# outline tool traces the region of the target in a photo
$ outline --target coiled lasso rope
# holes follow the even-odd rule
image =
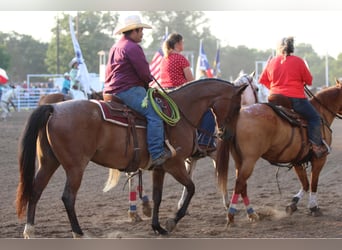
[[[150,88],[147,90],[147,94],[145,98],[142,103],[142,107],[147,107],[148,104],[147,99],[148,98],[153,108],[156,112],[167,124],[171,126],[175,126],[176,124],[180,119],[180,113],[178,108],[175,102],[165,93],[158,89],[154,88]],[[168,103],[171,110],[171,116],[166,115],[160,108],[159,106],[154,99],[153,96],[154,91],[158,91],[158,92]]]

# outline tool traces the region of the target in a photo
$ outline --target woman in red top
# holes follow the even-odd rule
[[[194,78],[190,68],[190,64],[188,60],[180,53],[184,50],[183,38],[181,34],[175,33],[171,33],[165,41],[163,45],[163,50],[164,56],[160,66],[161,82],[161,86],[166,89],[178,87],[182,85],[187,82],[194,80]]]
[[[282,39],[278,47],[277,56],[271,59],[260,76],[259,82],[263,84],[270,89],[270,95],[275,94],[279,94],[288,97],[294,110],[305,118],[308,122],[308,135],[309,139],[312,144],[312,149],[318,159],[331,151],[327,144],[323,142],[321,134],[321,121],[320,116],[316,110],[305,96],[304,89],[304,85],[312,85],[312,76],[304,60],[297,56],[293,56],[294,48],[294,37],[288,37]]]
[[[194,80],[189,61],[180,53],[184,50],[183,38],[181,34],[175,33],[171,33],[165,41],[163,45],[163,50],[164,56],[160,66],[161,86],[167,90],[171,90],[182,85],[186,83]],[[214,135],[216,126],[215,118],[210,109],[203,115],[200,126],[201,129],[198,132],[198,143],[201,151],[205,153],[209,153],[215,150],[216,148]]]

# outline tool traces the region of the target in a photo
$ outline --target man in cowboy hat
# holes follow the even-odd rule
[[[132,15],[124,18],[124,24],[115,30],[115,35],[122,34],[122,36],[117,43],[114,44],[110,50],[105,73],[104,96],[113,95],[118,97],[128,106],[146,117],[147,123],[147,142],[148,150],[151,156],[152,160],[150,169],[163,164],[167,159],[171,157],[171,151],[164,147],[164,128],[162,120],[155,111],[150,103],[146,107],[142,107],[142,102],[146,96],[146,92],[152,79],[148,63],[142,48],[138,43],[142,42],[144,28],[151,29],[150,25],[142,23],[140,17],[136,15]]]

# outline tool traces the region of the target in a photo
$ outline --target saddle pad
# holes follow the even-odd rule
[[[128,127],[129,124],[128,119],[128,113],[135,118],[135,122],[136,128],[146,128],[146,120],[138,117],[134,114],[135,112],[130,109],[126,106],[115,102],[107,102],[100,100],[92,100],[94,99],[90,100],[90,101],[98,105],[101,111],[103,119],[106,121],[122,126]]]

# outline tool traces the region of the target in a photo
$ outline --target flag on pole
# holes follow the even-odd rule
[[[165,31],[165,35],[163,36],[162,43],[160,47],[156,53],[154,55],[150,64],[150,68],[151,74],[159,83],[161,79],[160,72],[160,67],[164,54],[162,50],[162,45],[163,43],[166,39],[168,35],[168,27],[166,27]],[[157,84],[155,83],[150,86],[151,87],[157,87]]]
[[[75,34],[74,28],[71,15],[70,17],[69,15],[69,25],[70,29],[71,37],[73,44],[75,53],[75,57],[76,57],[79,64],[78,68],[79,72],[79,80],[85,92],[86,93],[90,94],[91,93],[90,88],[90,78],[87,67],[85,63],[84,59],[82,55],[81,49],[78,42],[76,37]]]
[[[164,55],[162,49],[163,48],[159,48],[159,49],[154,55],[150,64],[150,70],[153,77],[159,82],[160,80],[160,66],[162,59]]]
[[[221,76],[220,61],[220,47],[218,43],[217,50],[214,63],[213,64],[213,73],[214,77],[219,78]]]
[[[1,68],[0,69],[0,84],[6,84],[8,82],[9,78],[5,70]]]
[[[205,70],[206,76],[210,78],[213,77],[212,70],[210,67],[209,62],[203,48],[202,40],[200,40],[199,56],[198,56],[196,72],[196,79],[202,78],[200,77],[202,76],[201,71]]]

